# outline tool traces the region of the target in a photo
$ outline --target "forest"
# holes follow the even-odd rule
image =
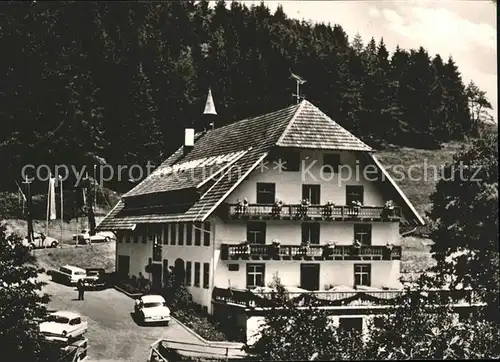
[[[22,165],[92,165],[97,159],[110,165],[158,164],[181,145],[184,127],[193,127],[198,131],[207,126],[202,117],[207,91],[211,87],[218,114],[215,127],[282,108],[294,102],[295,83],[290,77],[291,70],[308,81],[301,87],[304,97],[374,148],[382,148],[388,144],[421,148],[439,148],[440,143],[474,137],[488,116],[487,111],[491,106],[484,94],[474,83],[464,84],[458,66],[452,58],[444,59],[438,54],[429,54],[425,48],[388,50],[383,39],[371,39],[365,44],[358,34],[346,34],[341,25],[314,23],[289,18],[280,6],[273,14],[264,4],[249,7],[240,3],[219,1],[214,6],[205,1],[161,2],[5,2],[0,5],[0,121],[3,127],[0,137],[0,190],[16,190],[15,181],[19,182]]]

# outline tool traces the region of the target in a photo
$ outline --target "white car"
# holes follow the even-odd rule
[[[29,242],[27,237],[25,237],[22,241],[22,245],[28,247],[29,249],[42,248],[48,247],[52,248],[56,248],[59,244],[58,240],[54,238],[46,236],[45,234],[41,233],[34,233],[33,235],[34,237],[31,242],[32,243]]]
[[[136,298],[134,311],[137,318],[140,324],[151,323],[164,323],[168,325],[171,319],[170,310],[167,306],[165,299],[159,295],[144,295],[137,299]]]
[[[97,232],[96,234],[91,236],[88,229],[84,229],[78,234],[74,234],[73,237],[73,241],[78,241],[80,244],[82,240],[85,244],[88,244],[94,242],[109,242],[112,240],[116,240],[116,235],[112,232],[105,231],[101,232]]]
[[[46,321],[41,323],[39,327],[42,335],[48,340],[62,340],[62,341],[78,337],[84,334],[88,329],[88,323],[82,320],[81,316],[77,313],[66,311],[57,311],[49,315]]]

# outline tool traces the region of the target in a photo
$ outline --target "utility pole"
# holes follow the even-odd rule
[[[93,186],[89,178],[87,178],[87,211],[89,227],[89,235],[91,236],[95,235],[95,230],[96,226],[94,213],[93,206]]]
[[[33,234],[32,213],[31,215],[32,205],[32,198],[30,189],[30,185],[33,180],[34,179],[28,179],[27,175],[24,182],[22,183],[26,184],[27,202],[27,209],[26,216],[28,232],[28,242],[30,245],[33,241],[34,236]]]

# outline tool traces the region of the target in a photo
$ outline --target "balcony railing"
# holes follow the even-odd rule
[[[294,259],[299,260],[303,259],[316,260],[401,260],[401,246],[394,246],[390,247],[378,245],[376,246],[364,246],[356,247],[353,245],[339,245],[332,247],[328,247],[325,245],[311,245],[307,246],[297,245],[281,245],[277,246],[266,244],[253,244],[241,245],[221,244],[221,260],[236,260],[240,259],[247,260],[289,260]]]
[[[379,221],[399,221],[401,218],[401,211],[400,207],[386,208],[382,206],[362,206],[358,207],[346,206],[312,205],[305,207],[299,204],[291,205],[286,205],[281,207],[269,204],[249,204],[245,206],[240,204],[227,204],[228,210],[228,218],[235,219],[241,218],[246,219],[281,219],[285,220],[296,219],[319,220],[344,220],[349,219]]]
[[[441,305],[464,306],[483,305],[481,299],[476,291],[472,290],[432,290],[424,292],[415,291],[411,292],[399,290],[361,291],[326,291],[304,292],[286,292],[284,297],[288,300],[300,305],[308,298],[315,306],[342,306],[346,307],[386,305],[399,305],[406,299],[425,298],[426,304],[431,305]],[[265,307],[270,307],[277,304],[277,295],[273,292],[255,293],[250,290],[232,289],[219,288],[215,287],[212,293],[212,301],[218,303],[233,305],[246,308]]]

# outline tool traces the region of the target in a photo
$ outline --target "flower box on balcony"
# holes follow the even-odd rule
[[[336,245],[335,243],[331,243],[329,242],[325,244],[322,249],[322,257],[324,258],[328,258],[332,256]]]
[[[248,257],[250,255],[251,251],[251,247],[249,242],[246,241],[239,244],[240,248],[239,247],[240,255],[244,257]]]
[[[306,256],[308,253],[310,249],[310,242],[308,241],[302,243],[299,249],[299,254],[302,256]]]
[[[326,218],[332,218],[333,212],[335,205],[333,202],[329,201],[323,206],[323,216]]]
[[[245,199],[243,201],[239,200],[237,200],[236,211],[236,216],[240,217],[247,213],[248,206],[249,204],[247,198],[243,198]]]
[[[268,250],[269,257],[276,259],[279,257],[280,249],[280,242],[274,239]]]
[[[359,212],[362,206],[363,206],[361,202],[359,201],[354,201],[351,203],[352,215],[352,216],[357,217],[359,216]]]
[[[383,219],[387,220],[393,217],[394,215],[395,206],[394,205],[392,201],[393,200],[390,200],[386,202],[382,211],[381,216]]]
[[[307,212],[310,205],[310,201],[307,199],[303,199],[298,207],[297,212],[297,217],[300,218],[306,218],[307,216]]]
[[[281,200],[277,200],[273,205],[272,210],[272,217],[274,218],[278,218],[281,216],[282,208],[284,204]]]

